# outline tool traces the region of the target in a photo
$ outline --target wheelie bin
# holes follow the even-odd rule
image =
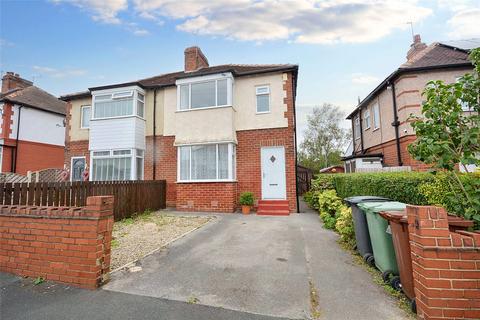
[[[370,196],[355,196],[353,197],[345,198],[344,201],[351,207],[355,233],[356,243],[357,249],[359,253],[363,258],[370,266],[374,266],[374,260],[370,237],[366,218],[365,214],[362,212],[358,206],[359,203],[366,202],[377,202],[381,201],[384,202],[390,200],[382,197]]]
[[[378,213],[384,218],[388,220],[391,229],[394,248],[398,265],[400,278],[398,282],[395,277],[392,286],[397,290],[401,289],[410,301],[410,306],[413,312],[416,312],[416,308],[413,273],[409,237],[407,216],[405,211],[383,211]],[[460,230],[467,230],[468,228],[473,226],[473,221],[454,216],[448,216],[449,228],[451,231]]]
[[[379,215],[378,213],[382,211],[404,211],[406,207],[406,204],[398,202],[365,202],[357,204],[366,214],[369,233],[370,237],[375,261],[375,265],[382,273],[382,278],[386,283],[390,283],[394,287],[395,282],[399,280],[398,276],[399,272],[393,245],[392,237],[388,221]]]

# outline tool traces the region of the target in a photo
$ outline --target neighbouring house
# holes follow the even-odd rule
[[[0,172],[10,172],[25,175],[29,171],[35,171],[50,168],[63,168],[64,159],[65,119],[66,103],[58,99],[54,96],[33,85],[33,83],[12,72],[7,72],[2,79],[2,87],[0,97],[1,128],[0,137]]]
[[[88,171],[90,181],[120,180],[163,179],[167,180],[167,205],[176,206],[179,210],[230,212],[236,211],[239,194],[251,190],[259,201],[259,211],[269,210],[287,213],[297,211],[296,172],[295,101],[298,66],[289,64],[253,65],[238,65],[232,64],[211,66],[199,47],[190,47],[184,51],[184,70],[135,81],[90,88],[86,91],[61,97],[67,104],[67,120],[65,165],[71,168],[72,180],[80,180],[83,172]]]
[[[408,119],[411,114],[421,115],[422,93],[429,80],[442,80],[448,83],[452,83],[465,74],[473,71],[473,66],[468,57],[471,49],[480,46],[480,39],[440,43],[436,42],[427,46],[421,40],[420,36],[416,35],[410,49],[407,54],[407,61],[380,83],[355,109],[347,118],[352,121],[353,142],[349,149],[348,154],[343,157],[346,172],[355,172],[357,168],[368,169],[373,169],[385,167],[408,166],[413,170],[424,170],[429,169],[426,165],[413,159],[407,151],[407,146],[416,139],[414,131],[410,124]],[[464,112],[470,112],[466,108]]]

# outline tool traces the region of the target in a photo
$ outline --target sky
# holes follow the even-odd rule
[[[193,45],[200,46],[211,65],[232,63],[247,64],[293,63],[299,65],[297,105],[297,122],[300,139],[305,128],[307,116],[314,107],[326,103],[334,104],[347,114],[353,110],[359,97],[364,97],[403,62],[412,40],[412,29],[427,43],[480,37],[480,0],[401,0],[299,0],[295,1],[263,0],[14,0],[0,0],[0,71],[13,71],[54,95],[83,91],[90,87],[134,80],[183,69],[183,49]]]

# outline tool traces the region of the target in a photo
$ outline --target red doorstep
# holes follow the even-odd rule
[[[262,215],[283,216],[288,216],[290,213],[288,200],[259,200],[258,204],[257,215]]]

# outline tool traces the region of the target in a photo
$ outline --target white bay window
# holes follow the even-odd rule
[[[116,150],[94,151],[91,152],[91,170],[90,181],[114,181],[137,180],[143,180],[143,165],[144,160],[143,157],[144,151],[136,149],[127,149],[123,150]]]
[[[133,89],[127,90],[120,88],[116,89],[116,91],[108,90],[96,92],[92,92],[93,98],[93,115],[92,119],[101,119],[123,117],[136,115],[142,118],[144,117],[144,107],[145,99],[144,92],[138,87],[134,87]]]
[[[178,180],[181,182],[204,181],[231,181],[235,179],[235,145],[231,143],[225,143],[221,144],[214,144],[196,145],[182,146],[178,147]]]

